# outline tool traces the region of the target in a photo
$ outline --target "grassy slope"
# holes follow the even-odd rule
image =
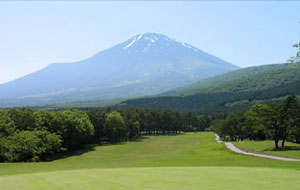
[[[286,148],[284,149],[278,150],[274,150],[274,142],[272,141],[241,141],[239,142],[235,142],[234,144],[238,147],[244,150],[252,152],[256,152],[266,154],[285,157],[294,158],[300,159],[300,145],[293,143],[286,142]]]
[[[34,190],[42,189],[57,190],[71,189],[74,190],[81,189],[114,189],[179,189],[186,190],[190,189],[225,190],[238,190],[242,189],[247,190],[259,190],[300,189],[300,164],[295,162],[287,162],[242,155],[234,153],[225,148],[224,144],[219,144],[215,142],[213,133],[193,133],[175,136],[163,136],[151,137],[141,140],[141,142],[131,142],[117,145],[101,146],[97,146],[91,151],[51,162],[39,163],[8,163],[0,164],[0,189],[11,190],[11,189]]]
[[[141,167],[152,167],[203,166],[235,166],[264,167],[300,169],[300,164],[293,162],[286,162],[261,158],[236,154],[226,149],[224,145],[215,142],[213,133],[199,133],[195,134],[189,134],[174,136],[164,136],[150,137],[139,142],[131,142],[119,145],[99,146],[90,151],[89,152],[57,160],[52,162],[38,163],[8,163],[0,164],[0,176],[24,173],[43,172],[62,170],[69,170],[97,168],[118,168]]]

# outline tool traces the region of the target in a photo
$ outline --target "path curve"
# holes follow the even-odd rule
[[[287,161],[300,161],[299,159],[295,159],[282,157],[278,156],[274,156],[262,154],[254,153],[244,151],[238,148],[230,142],[224,142],[224,144],[225,144],[227,148],[236,153],[247,155],[249,155],[259,157],[274,159],[278,160]],[[220,143],[222,142],[220,137],[216,134],[216,140],[219,144]]]

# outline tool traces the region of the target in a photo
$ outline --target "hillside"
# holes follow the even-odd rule
[[[296,65],[279,64],[277,65],[268,65],[241,69],[214,77],[180,88],[162,94],[162,96],[153,98],[144,98],[125,101],[118,106],[148,107],[157,108],[167,108],[184,111],[190,111],[204,113],[220,113],[226,111],[230,111],[242,109],[246,109],[250,106],[257,102],[266,101],[277,101],[289,94],[300,94],[300,67]]]
[[[201,81],[172,90],[165,93],[171,95],[191,95],[201,93],[232,92],[251,92],[264,90],[266,89],[284,85],[300,80],[300,67],[290,64],[275,64],[273,65],[267,65],[252,67],[241,69],[223,74]]]
[[[239,68],[214,56],[208,54],[186,43],[178,41],[161,34],[151,33],[147,33],[137,35],[126,41],[113,47],[98,53],[92,57],[75,63],[60,63],[52,64],[41,70],[16,80],[0,85],[0,106],[29,105],[34,105],[78,101],[85,101],[98,100],[133,97],[157,94],[184,85],[188,84],[223,73]]]

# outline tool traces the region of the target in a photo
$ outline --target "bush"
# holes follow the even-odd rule
[[[4,141],[2,138],[2,156],[5,161],[13,162],[20,161],[38,161],[44,159],[53,154],[57,152],[61,151],[61,141],[60,137],[54,134],[50,134],[49,132],[45,131],[21,131],[14,134],[8,137]]]

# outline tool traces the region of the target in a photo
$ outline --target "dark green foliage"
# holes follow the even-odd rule
[[[297,52],[295,56],[290,57],[290,60],[289,58],[288,63],[295,64],[293,65],[298,64],[300,64],[300,42],[297,43],[292,46],[297,49]]]
[[[56,112],[56,117],[54,117],[55,129],[52,129],[54,133],[61,135],[63,140],[63,146],[69,150],[73,150],[82,147],[82,145],[92,142],[92,141],[94,134],[94,127],[90,121],[88,115],[84,112],[83,112],[76,110],[69,110],[61,112]]]
[[[209,79],[201,81],[197,83],[179,88],[174,90],[173,93],[180,95],[193,95],[201,93],[209,93],[232,92],[251,92],[260,91],[275,87],[289,84],[299,80],[300,70],[300,65],[284,64],[276,64],[274,65],[268,65],[252,67],[241,69],[213,77]]]
[[[16,129],[16,126],[13,120],[8,116],[6,111],[2,111],[4,112],[0,112],[0,138],[3,137],[5,137],[10,135],[14,133]]]
[[[274,103],[267,105],[257,105],[251,108],[248,113],[249,117],[256,125],[263,125],[266,132],[266,136],[269,136],[269,138],[274,139],[275,147],[277,150],[279,147],[279,141],[282,140],[281,148],[282,146],[283,148],[288,137],[294,130],[298,128],[297,120],[298,122],[300,117],[299,113],[300,109],[299,103],[297,101],[295,96],[288,96],[284,102],[280,103]]]
[[[35,110],[24,108],[17,109],[12,109],[0,111],[0,139],[1,143],[0,148],[0,161],[32,161],[47,160],[51,156],[64,150],[72,150],[77,149],[88,143],[92,142],[94,134],[94,127],[90,121],[88,115],[84,112],[75,110],[57,111]]]
[[[190,113],[179,113],[174,111],[168,110],[141,109],[137,109],[138,114],[140,119],[139,119],[141,127],[141,131],[147,134],[176,134],[181,131],[187,132],[198,131],[203,131],[209,128],[210,123],[211,119],[207,116],[200,116]]]
[[[246,92],[236,93],[232,92],[210,93],[201,93],[196,95],[186,96],[159,97],[153,98],[144,98],[129,100],[118,105],[118,107],[138,107],[145,108],[166,109],[170,109],[178,111],[193,112],[201,114],[220,114],[225,112],[244,111],[248,109],[253,105],[258,102],[263,102],[282,101],[284,97],[290,94],[295,94],[300,95],[300,80],[287,85],[261,91],[251,92]]]
[[[119,112],[109,110],[105,111],[101,110],[93,109],[88,111],[89,116],[95,128],[95,130],[99,132],[98,138],[98,142],[105,141],[114,142],[118,142],[124,140],[128,140],[136,138],[142,135],[157,135],[176,134],[182,131],[186,132],[191,131],[203,131],[209,128],[211,122],[211,118],[207,116],[203,115],[197,115],[190,113],[180,113],[169,110],[141,109],[124,109],[117,111]],[[124,120],[125,127],[123,127],[123,122]],[[120,116],[118,112],[122,114]]]
[[[3,142],[2,149],[1,153],[4,160],[12,162],[17,161],[38,161],[42,159],[52,155],[57,152],[61,152],[61,141],[58,135],[48,133],[47,131],[21,131],[14,134],[10,136]]]
[[[10,117],[12,119],[18,130],[30,130],[34,129],[35,118],[34,115],[34,111],[30,109],[26,108],[21,108],[17,109],[9,109],[8,112],[8,117]]]
[[[105,122],[106,114],[105,112],[99,109],[92,109],[87,112],[90,119],[94,127],[94,142],[99,143],[100,143],[102,139],[104,136],[104,126]]]
[[[117,142],[126,139],[127,135],[127,132],[124,120],[122,116],[119,112],[114,111],[112,112],[107,114],[104,127],[105,125],[104,131],[106,132],[107,136],[108,139],[112,142]]]
[[[54,128],[55,128],[54,119],[56,115],[56,113],[55,112],[51,112],[46,110],[36,110],[34,113],[35,122],[34,125],[34,130],[45,130],[53,132],[56,132]]]
[[[284,101],[280,103],[260,104],[255,105],[245,113],[241,114],[235,113],[229,115],[215,124],[212,129],[218,133],[223,138],[229,137],[231,141],[232,140],[242,140],[246,138],[253,140],[261,140],[270,139],[274,140],[275,148],[278,149],[280,140],[282,149],[285,145],[286,140],[294,141],[299,143],[300,135],[300,126],[299,122],[300,120],[300,105],[295,96],[293,95],[287,97]]]
[[[126,124],[126,125],[128,129],[128,133],[127,131],[128,135],[127,138],[130,139],[134,139],[139,137],[140,135],[140,122],[138,121],[128,120]]]
[[[244,113],[234,113],[236,114],[231,114],[226,117],[226,118],[221,120],[212,127],[216,133],[217,132],[223,139],[226,139],[228,136],[230,140],[234,141],[239,140],[243,140],[248,137],[248,134],[252,132],[248,131],[247,125],[245,125],[245,120]]]

